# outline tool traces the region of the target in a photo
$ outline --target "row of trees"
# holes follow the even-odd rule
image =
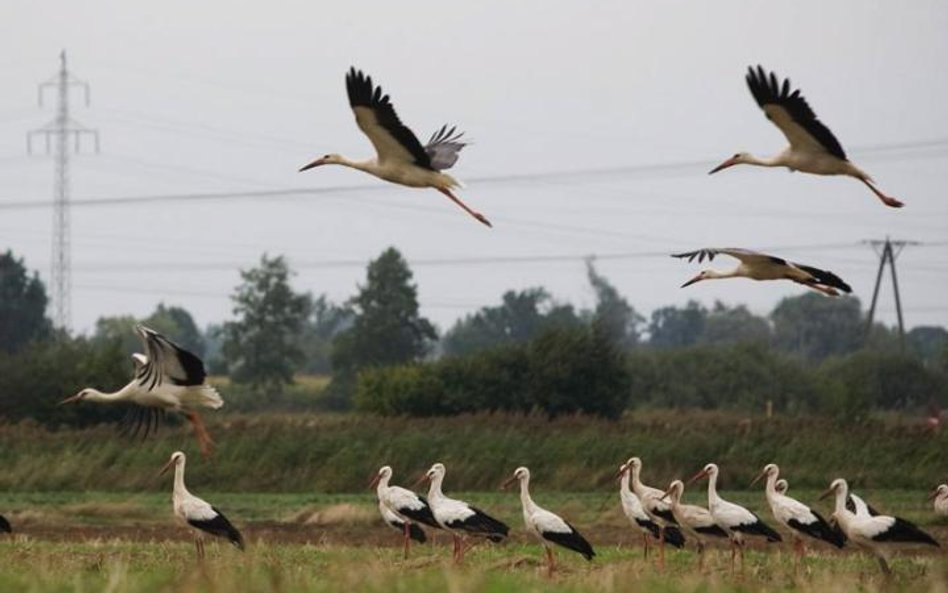
[[[142,321],[206,358],[213,373],[228,374],[235,384],[275,401],[298,373],[333,374],[321,405],[337,408],[357,407],[383,413],[450,413],[474,409],[584,411],[613,416],[627,405],[757,407],[764,398],[786,408],[823,409],[813,402],[844,401],[851,394],[818,389],[861,365],[893,359],[899,343],[891,331],[877,324],[867,343],[865,321],[857,298],[828,299],[813,293],[785,299],[766,317],[755,315],[744,307],[715,303],[710,309],[696,302],[656,310],[646,320],[589,261],[586,275],[597,300],[590,310],[559,302],[541,287],[505,292],[498,305],[488,306],[457,321],[440,339],[434,325],[420,315],[415,283],[408,264],[397,250],[390,247],[368,265],[366,279],[353,297],[341,305],[291,288],[292,273],[284,258],[264,255],[258,266],[244,271],[232,297],[234,319],[201,332],[186,309],[162,304]],[[46,297],[41,281],[8,251],[0,261],[0,365],[22,363],[18,354],[71,338],[54,333],[45,315]],[[923,399],[945,396],[931,379],[948,371],[948,332],[939,327],[914,328],[906,338],[912,355],[900,368],[889,366],[880,380],[896,386],[897,369],[915,369],[925,374],[903,398],[865,388],[854,400],[884,407],[916,404]],[[95,348],[117,359],[97,367],[111,381],[127,364],[124,355],[140,348],[130,327],[138,320],[125,316],[100,319],[90,340],[78,339],[74,349]],[[0,378],[0,401],[9,401],[7,393],[18,388]],[[603,364],[596,368],[586,350],[598,352]],[[866,369],[850,372],[854,378],[877,376]],[[613,364],[612,352],[620,353],[622,373]],[[582,384],[606,386],[583,390]]]

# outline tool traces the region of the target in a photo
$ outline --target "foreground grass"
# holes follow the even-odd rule
[[[252,591],[263,593],[310,593],[343,591],[392,592],[488,592],[497,593],[538,591],[610,593],[623,591],[723,593],[769,591],[830,592],[867,591],[944,591],[948,578],[944,561],[932,557],[899,559],[895,564],[896,576],[888,582],[881,578],[874,562],[860,556],[817,555],[809,558],[803,571],[795,572],[789,555],[749,552],[744,574],[730,575],[726,551],[710,552],[705,572],[698,571],[695,556],[689,552],[670,553],[665,574],[658,573],[653,562],[642,560],[638,549],[603,548],[592,564],[564,552],[559,554],[561,570],[550,579],[546,575],[540,547],[533,545],[478,547],[471,551],[463,567],[455,567],[447,561],[450,554],[446,545],[415,547],[412,558],[403,560],[398,549],[336,546],[290,545],[251,546],[245,554],[221,545],[208,546],[208,558],[202,566],[196,563],[192,545],[181,543],[136,544],[115,540],[75,544],[39,542],[21,538],[0,543],[0,590],[41,593],[99,591],[114,593],[208,593]]]

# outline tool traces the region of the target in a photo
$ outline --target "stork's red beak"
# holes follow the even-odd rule
[[[81,399],[81,393],[73,396],[68,397],[59,402],[57,405],[58,406],[78,401]]]
[[[822,500],[833,494],[836,490],[834,488],[830,488],[825,491],[819,496],[819,500]]]
[[[422,475],[412,484],[411,488],[413,489],[417,487],[429,479],[427,473]]]
[[[670,500],[669,497],[671,492],[671,488],[663,493],[663,496],[659,499],[662,500]]]
[[[321,157],[300,168],[298,172],[302,172],[316,167],[325,164],[325,157]]]
[[[372,479],[368,486],[368,489],[371,489],[375,487],[379,482],[381,478],[381,474],[377,473]]]
[[[928,496],[926,500],[929,502],[935,499],[938,494],[938,490],[937,488],[931,492]]]
[[[619,468],[614,476],[614,479],[618,480],[627,471],[629,470],[628,465],[623,464]]]
[[[683,284],[682,284],[680,288],[684,288],[702,280],[703,280],[702,274],[698,274],[698,275],[689,280]]]
[[[500,485],[500,489],[503,490],[513,483],[518,479],[516,475],[515,475],[513,476],[512,476],[506,480]]]
[[[752,486],[757,483],[760,479],[764,477],[765,473],[761,472],[754,478],[750,484],[750,486]]]
[[[165,474],[174,464],[175,459],[171,459],[162,467],[158,475],[161,476]]]
[[[737,158],[731,157],[710,171],[708,175],[713,174],[722,170],[730,167],[738,163]]]
[[[689,480],[686,485],[694,484],[693,483],[707,476],[708,474],[707,470],[702,469]]]

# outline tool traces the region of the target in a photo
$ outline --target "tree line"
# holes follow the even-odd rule
[[[95,422],[119,411],[54,408],[49,404],[87,384],[115,388],[127,380],[130,364],[125,357],[140,348],[131,327],[140,320],[206,359],[211,373],[229,376],[233,398],[252,400],[260,407],[284,407],[300,374],[331,375],[331,383],[317,397],[307,392],[304,407],[359,410],[392,415],[442,415],[487,410],[560,414],[586,413],[615,418],[629,408],[652,407],[759,410],[769,403],[781,410],[858,415],[876,409],[939,407],[945,398],[948,373],[948,331],[941,327],[915,327],[906,335],[904,352],[896,332],[878,323],[869,328],[857,297],[831,299],[811,293],[783,299],[767,316],[756,315],[743,306],[688,304],[664,307],[643,316],[588,260],[585,272],[596,303],[586,310],[558,300],[541,286],[507,291],[494,303],[462,318],[441,334],[420,312],[412,271],[397,249],[389,247],[367,265],[365,280],[350,299],[340,303],[291,288],[292,271],[284,257],[264,255],[256,266],[240,271],[240,282],[231,294],[233,319],[201,330],[186,309],[162,303],[145,319],[122,316],[100,318],[90,336],[71,336],[54,329],[46,316],[47,296],[39,276],[8,251],[0,257],[0,416],[29,417],[48,422]]]

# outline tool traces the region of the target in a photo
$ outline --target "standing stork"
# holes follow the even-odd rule
[[[848,160],[842,147],[831,131],[820,121],[798,89],[791,92],[790,80],[785,78],[781,84],[773,72],[767,74],[759,64],[756,70],[749,66],[746,80],[752,95],[769,120],[780,129],[791,145],[783,151],[772,158],[758,158],[746,152],[738,153],[710,171],[712,174],[737,164],[744,164],[768,167],[786,167],[791,170],[820,175],[844,175],[860,180],[887,206],[898,208],[904,206],[902,202],[881,192],[875,185],[871,177]]]
[[[520,486],[520,497],[523,509],[523,516],[527,530],[537,537],[545,548],[548,564],[548,573],[551,577],[556,567],[551,542],[576,552],[583,556],[587,561],[591,561],[595,554],[594,550],[587,540],[569,523],[557,515],[537,505],[532,499],[529,492],[530,471],[525,467],[519,467],[514,472],[512,476],[501,485],[502,489],[519,480]]]
[[[659,540],[661,536],[661,527],[646,512],[639,497],[630,488],[630,465],[622,464],[619,468],[617,474],[620,485],[620,498],[623,512],[632,524],[642,533],[644,556],[647,560],[651,539]],[[681,531],[674,525],[669,525],[664,532],[666,542],[677,548],[682,548],[684,544],[684,537]]]
[[[187,490],[184,480],[186,457],[182,451],[172,453],[170,460],[161,470],[159,475],[163,475],[173,466],[175,471],[172,500],[174,513],[177,518],[192,528],[196,536],[195,542],[198,558],[202,561],[205,555],[204,542],[204,533],[224,538],[240,550],[244,550],[244,542],[241,534],[219,510],[202,499],[195,496]]]
[[[133,379],[118,391],[107,393],[91,388],[85,388],[75,395],[63,400],[59,405],[84,401],[107,403],[127,402],[135,405],[123,419],[125,430],[136,434],[144,426],[143,438],[156,429],[165,412],[170,411],[184,414],[193,426],[202,454],[206,455],[210,453],[213,443],[197,410],[202,408],[219,409],[224,403],[215,388],[206,383],[206,373],[202,359],[182,348],[158,332],[139,324],[134,327],[142,341],[146,354],[136,353],[132,355],[135,371]]]
[[[775,464],[771,463],[766,465],[751,483],[751,487],[762,478],[766,478],[765,494],[775,520],[786,527],[792,534],[797,563],[801,562],[806,551],[802,535],[829,543],[841,549],[846,541],[817,511],[790,497],[777,491],[776,484],[779,474],[779,467]]]
[[[944,517],[948,517],[948,484],[940,484],[932,491],[928,498],[928,500],[932,502],[935,514]]]
[[[847,508],[848,496],[848,484],[844,479],[838,478],[831,483],[829,488],[821,495],[820,500],[835,494],[835,508],[833,516],[848,539],[860,547],[876,556],[883,572],[887,575],[892,574],[888,563],[891,548],[895,546],[919,544],[939,547],[938,542],[911,522],[894,516],[878,515],[861,515],[853,512]]]
[[[680,527],[692,538],[696,541],[699,558],[699,569],[703,568],[704,554],[707,539],[711,537],[718,538],[729,538],[728,533],[715,523],[708,509],[695,505],[680,503],[684,490],[684,483],[680,480],[674,480],[670,484],[668,489],[662,497],[670,500],[672,513]]]
[[[696,259],[700,263],[707,259],[710,263],[718,254],[724,254],[739,260],[740,264],[731,271],[723,272],[709,269],[701,271],[698,275],[683,284],[683,288],[703,280],[742,277],[760,281],[765,280],[789,280],[813,289],[829,296],[839,296],[839,291],[850,293],[852,288],[832,272],[801,264],[790,262],[778,257],[740,248],[705,248],[671,255],[676,258],[687,259],[690,263]]]
[[[442,493],[442,485],[446,470],[443,464],[435,462],[421,479],[429,481],[428,501],[432,514],[440,527],[452,533],[454,545],[453,558],[456,563],[462,563],[468,545],[462,539],[466,536],[482,537],[496,543],[503,541],[509,533],[509,527],[476,507],[465,502],[447,497]]]
[[[631,488],[641,502],[643,508],[648,516],[659,525],[659,567],[664,570],[665,562],[665,544],[667,537],[666,532],[670,526],[676,526],[677,522],[671,510],[670,503],[664,499],[664,491],[644,484],[640,477],[642,466],[642,460],[638,457],[631,457],[626,463],[631,474]],[[682,546],[685,540],[682,535]]]
[[[708,508],[715,523],[727,533],[731,542],[731,569],[733,573],[736,553],[740,552],[741,568],[742,572],[744,567],[744,535],[765,537],[768,542],[778,542],[783,540],[780,535],[751,511],[741,506],[721,498],[718,494],[716,489],[719,472],[718,465],[709,462],[705,467],[689,480],[689,485],[703,478],[708,477]]]
[[[407,559],[411,538],[423,544],[426,539],[424,532],[416,523],[421,523],[434,528],[440,528],[425,498],[405,488],[389,485],[393,469],[389,466],[382,466],[371,482],[370,487],[376,487],[380,511],[387,524],[402,530],[404,538],[404,557]]]
[[[411,187],[430,187],[436,189],[454,202],[470,215],[488,227],[493,226],[485,216],[473,210],[455,195],[452,189],[462,186],[457,180],[441,171],[451,168],[459,158],[459,153],[466,144],[460,140],[464,132],[456,133],[456,127],[444,126],[432,135],[426,145],[422,145],[413,132],[400,121],[388,96],[384,95],[380,86],[375,86],[371,78],[352,67],[346,77],[346,86],[350,105],[354,113],[357,125],[373,144],[377,154],[377,158],[364,161],[352,161],[338,154],[328,154],[302,167],[300,172],[326,164],[340,165],[360,170],[390,182]]]

